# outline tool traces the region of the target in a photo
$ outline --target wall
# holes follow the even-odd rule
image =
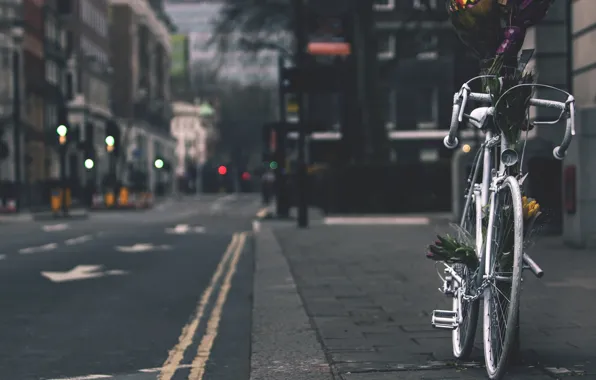
[[[573,88],[578,108],[577,115],[577,133],[572,143],[567,157],[564,162],[564,172],[566,167],[575,166],[577,175],[574,194],[576,198],[576,206],[577,212],[573,214],[564,213],[564,230],[563,237],[566,243],[574,246],[585,247],[591,247],[596,246],[596,225],[594,218],[596,214],[596,178],[593,174],[596,170],[596,105],[596,52],[593,48],[596,44],[596,3],[592,0],[577,0],[572,2],[573,38]]]

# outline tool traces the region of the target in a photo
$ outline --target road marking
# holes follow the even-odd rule
[[[165,245],[161,245],[157,246],[150,243],[138,243],[131,246],[115,246],[116,250],[123,252],[131,253],[140,252],[144,252],[160,250],[167,250],[171,249],[171,246]]]
[[[156,368],[144,369],[138,370],[138,372],[149,373],[155,373],[160,371],[163,369],[160,367]],[[175,369],[184,369],[191,368],[191,365],[189,364],[185,364],[187,365],[180,365]]]
[[[221,210],[222,207],[224,203],[232,201],[237,199],[237,195],[233,194],[230,194],[216,199],[211,207],[211,213],[215,213]]]
[[[97,374],[95,375],[90,375],[75,377],[64,378],[56,379],[51,379],[54,380],[87,380],[102,379],[113,378],[113,376],[109,375],[105,375]]]
[[[18,252],[21,254],[29,254],[41,252],[44,252],[56,249],[59,245],[55,243],[50,243],[41,246],[35,247],[29,247],[21,249]]]
[[[171,234],[176,234],[180,235],[190,233],[190,232],[195,233],[205,233],[205,227],[201,226],[197,226],[193,227],[187,224],[179,224],[172,228],[168,228],[166,229],[166,233]]]
[[[265,218],[269,212],[269,207],[264,207],[257,212],[256,216],[259,218]]]
[[[64,231],[65,230],[69,228],[69,225],[65,223],[62,223],[58,224],[46,225],[42,226],[42,230],[48,232]]]
[[[7,258],[7,255],[3,254],[0,254],[0,260],[3,260]]]
[[[100,265],[79,265],[68,271],[62,272],[51,272],[47,271],[41,272],[42,276],[47,278],[51,281],[57,283],[98,278],[113,275],[123,275],[128,273],[126,271],[118,270],[100,271],[104,267]]]
[[[430,224],[430,218],[424,217],[328,217],[324,219],[324,224],[331,225],[426,225]]]
[[[257,233],[260,232],[261,223],[259,221],[255,220],[253,220],[252,224],[253,232]]]
[[[235,233],[211,279],[210,283],[203,293],[194,316],[190,322],[183,327],[178,343],[169,351],[169,355],[163,365],[158,380],[171,380],[174,375],[184,356],[185,351],[192,343],[200,321],[204,314],[205,310],[217,283],[222,276],[228,262],[240,240],[240,235]]]
[[[196,356],[191,365],[192,367],[188,380],[202,380],[205,372],[205,366],[210,356],[213,345],[218,333],[219,326],[221,319],[223,308],[232,285],[232,279],[237,270],[238,264],[241,256],[243,252],[246,239],[246,233],[242,233],[240,237],[240,241],[237,246],[232,259],[227,273],[221,286],[218,297],[207,324],[207,330],[200,343]]]
[[[93,239],[92,235],[84,235],[82,236],[65,240],[64,244],[65,243],[67,245],[73,245],[80,244],[84,243]]]

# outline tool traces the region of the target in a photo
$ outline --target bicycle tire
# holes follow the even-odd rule
[[[489,228],[487,235],[487,249],[491,249],[486,253],[485,272],[489,278],[495,273],[511,273],[510,283],[502,281],[491,283],[484,290],[483,330],[484,352],[486,368],[489,379],[494,380],[502,379],[507,370],[510,356],[513,351],[518,331],[518,322],[522,269],[523,237],[523,222],[521,192],[518,181],[511,176],[506,178],[499,190],[492,195],[491,202]],[[498,253],[499,247],[510,246],[513,256],[504,255],[505,252]],[[502,310],[505,301],[509,301],[509,306],[506,311]],[[506,325],[502,326],[499,320],[499,313],[503,318]],[[510,228],[508,222],[512,223]]]
[[[454,357],[461,360],[468,359],[472,351],[475,340],[478,321],[480,300],[469,302],[462,302],[462,304],[467,306],[463,316],[462,325],[452,331],[452,349]],[[472,236],[476,236],[476,202],[481,201],[474,196],[474,187],[478,174],[478,167],[481,156],[477,154],[473,170],[473,174],[470,178],[468,192],[460,223],[460,227]],[[467,279],[467,282],[478,284],[478,280],[474,276],[469,274],[466,266],[462,264],[456,264],[452,267],[460,277]],[[457,297],[453,297],[452,305],[453,311],[457,312],[461,306]],[[469,283],[464,285],[470,290]]]

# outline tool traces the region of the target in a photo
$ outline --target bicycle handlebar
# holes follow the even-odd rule
[[[531,98],[529,102],[531,106],[548,108],[560,110],[559,121],[565,113],[567,117],[565,134],[563,140],[560,145],[553,150],[553,156],[557,159],[561,160],[566,156],[567,150],[575,133],[575,100],[573,96],[569,95],[566,101],[562,102],[544,99]],[[464,111],[467,101],[472,100],[491,104],[492,100],[491,95],[486,93],[473,93],[466,82],[462,87],[454,96],[451,122],[449,131],[443,142],[448,149],[453,149],[458,146],[459,142],[456,135],[459,125],[463,119]]]

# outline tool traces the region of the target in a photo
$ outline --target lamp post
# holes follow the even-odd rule
[[[298,192],[298,228],[307,228],[309,223],[308,216],[308,208],[306,196],[306,182],[307,178],[306,171],[305,143],[306,137],[306,122],[305,118],[306,114],[304,107],[304,93],[302,88],[298,88],[297,95],[297,101],[299,118],[298,125],[298,168],[297,172]],[[296,51],[295,59],[298,70],[305,70],[305,57],[306,37],[304,10],[304,0],[293,0],[293,4],[295,21]]]
[[[11,36],[13,40],[12,61],[13,99],[13,110],[12,114],[13,128],[14,152],[15,191],[16,209],[18,213],[21,209],[21,153],[21,103],[20,99],[21,93],[20,88],[21,84],[20,77],[21,73],[20,66],[20,48],[24,33],[23,27],[19,26],[13,26],[11,30]]]

